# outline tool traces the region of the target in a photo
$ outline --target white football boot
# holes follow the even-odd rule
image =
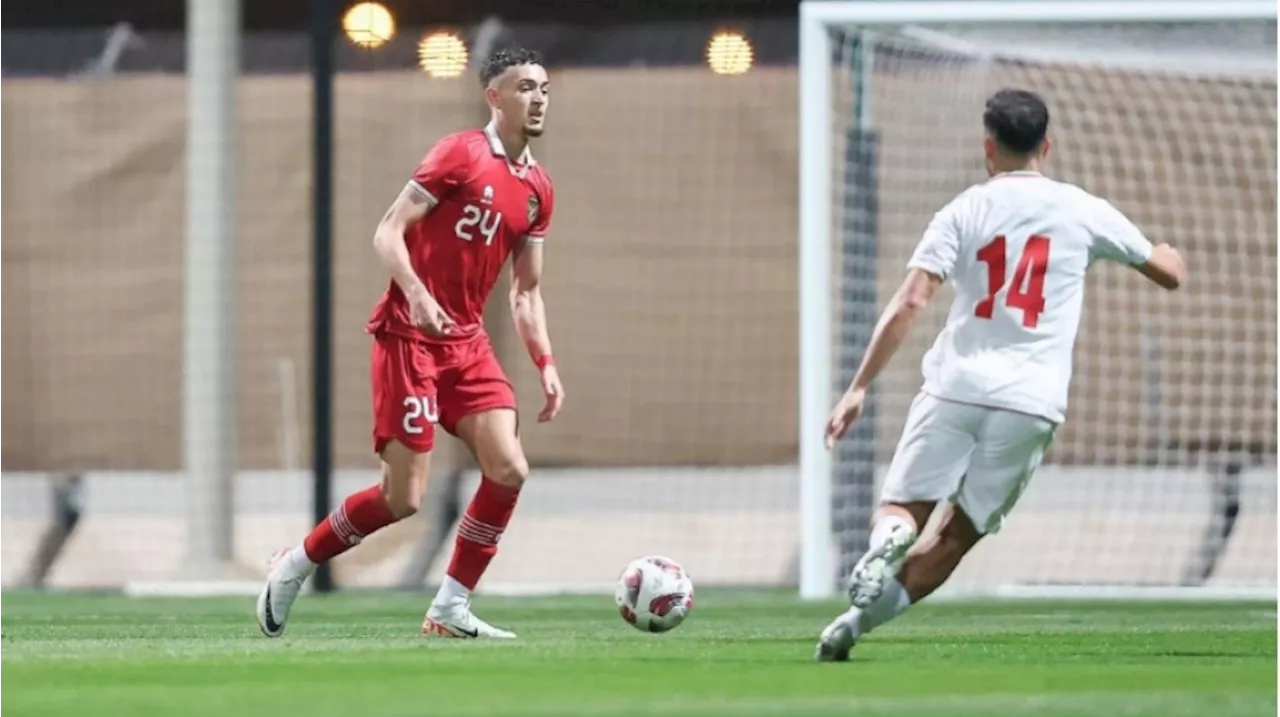
[[[466,599],[455,599],[443,605],[433,603],[425,615],[422,627],[422,636],[466,639],[481,638],[514,639],[518,636],[513,632],[495,627],[475,616],[470,607],[470,601]]]
[[[856,564],[851,573],[848,584],[848,593],[852,604],[858,608],[865,608],[880,597],[888,579],[896,575],[898,568],[916,539],[916,531],[907,525],[901,524],[894,527],[885,541],[878,547],[868,551]]]
[[[299,571],[290,565],[289,550],[281,550],[275,554],[271,562],[266,583],[257,600],[256,613],[258,624],[263,634],[268,637],[278,637],[283,634],[288,616],[292,606],[297,598],[310,571]]]
[[[861,612],[858,608],[852,608],[833,620],[821,633],[814,658],[820,662],[848,661],[852,647],[856,644],[860,629],[859,623]]]

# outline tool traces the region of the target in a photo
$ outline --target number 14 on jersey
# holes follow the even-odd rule
[[[1017,262],[1013,277],[1005,298],[1005,304],[1009,307],[1023,311],[1023,327],[1036,328],[1039,316],[1045,309],[1044,282],[1049,260],[1050,239],[1042,235],[1032,235],[1027,240],[1021,255]],[[988,265],[988,288],[986,298],[976,304],[974,313],[978,318],[992,319],[998,294],[1005,286],[1007,274],[1006,270],[1007,244],[1005,236],[999,235],[977,252],[977,259]]]

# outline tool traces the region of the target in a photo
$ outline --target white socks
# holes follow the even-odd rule
[[[912,604],[905,588],[895,577],[888,580],[880,597],[869,605],[862,611],[859,625],[861,634],[867,634],[877,627],[890,621],[907,610]]]
[[[858,635],[869,633],[877,627],[890,621],[907,610],[912,605],[906,590],[896,577],[897,565],[893,566],[895,576],[887,578],[881,596],[861,611],[858,622]],[[889,514],[877,521],[871,532],[869,549],[874,550],[884,544],[893,533],[904,528],[910,530],[914,533],[917,529],[909,519],[899,515]]]
[[[294,577],[309,577],[317,566],[308,557],[302,544],[298,544],[281,558],[280,564],[285,574]]]
[[[433,601],[433,605],[444,606],[457,602],[467,600],[470,595],[470,591],[455,579],[446,575],[443,580]]]

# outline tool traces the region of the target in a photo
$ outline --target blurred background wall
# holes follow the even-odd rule
[[[548,134],[533,149],[557,181],[557,212],[548,246],[547,293],[553,341],[571,401],[554,425],[521,424],[536,477],[494,576],[513,585],[537,581],[539,556],[566,554],[563,583],[607,583],[618,560],[636,552],[677,552],[695,573],[726,583],[790,584],[796,544],[798,328],[798,47],[793,4],[744,3],[621,4],[614,13],[589,3],[542,12],[529,3],[477,8],[465,3],[386,3],[394,26],[356,17],[335,49],[334,363],[335,496],[372,480],[366,315],[387,281],[368,245],[377,220],[436,138],[488,119],[473,71],[477,51],[514,40],[546,53],[553,85]],[[1092,57],[976,64],[917,40],[875,40],[866,95],[876,130],[874,257],[844,256],[852,264],[878,266],[861,295],[874,321],[930,214],[982,174],[980,99],[996,87],[1015,83],[1042,91],[1055,113],[1053,174],[1108,197],[1152,235],[1184,247],[1195,278],[1179,295],[1161,296],[1112,266],[1095,273],[1078,350],[1072,412],[1020,523],[1023,539],[1047,543],[1046,523],[1076,542],[1057,568],[1017,561],[1013,580],[1094,580],[1101,568],[1082,559],[1115,523],[1131,525],[1145,581],[1175,582],[1200,549],[1194,540],[1167,559],[1147,531],[1213,531],[1222,524],[1214,478],[1223,462],[1248,466],[1233,490],[1247,502],[1224,580],[1274,585],[1276,386],[1275,76],[1136,65],[1123,59],[1134,43],[1097,28],[1075,37],[1047,30],[1064,47],[1099,46]],[[181,439],[182,313],[186,91],[181,14],[122,4],[81,7],[83,26],[65,27],[45,7],[27,6],[3,42],[3,432],[5,583],[19,582],[50,507],[50,476],[88,475],[86,522],[50,579],[56,584],[99,585],[162,577],[181,559],[184,536]],[[305,3],[247,3],[237,110],[234,325],[236,341],[236,552],[247,566],[307,529],[311,340],[311,90]],[[883,471],[919,380],[919,359],[945,314],[946,296],[883,379],[866,461]],[[392,584],[429,516],[399,527],[339,564],[350,584]],[[511,332],[498,288],[489,326],[527,413],[540,404],[536,375]],[[1238,35],[1201,27],[1190,44],[1157,26],[1139,40],[1153,57],[1226,50]],[[843,143],[853,119],[852,55],[840,58],[832,134]],[[445,441],[434,470],[440,475],[470,465],[458,445]],[[970,580],[982,584],[1010,563],[997,551],[979,565]],[[842,213],[852,207],[846,177],[833,183]],[[979,47],[1008,41],[977,30],[963,39]],[[581,535],[606,535],[595,547],[581,547]]]

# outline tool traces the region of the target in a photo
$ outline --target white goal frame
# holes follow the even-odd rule
[[[888,26],[918,23],[1116,23],[1275,20],[1278,12],[1275,0],[1127,0],[1031,0],[1016,2],[997,0],[911,0],[887,2],[880,0],[802,0],[800,7],[800,34],[799,283],[800,287],[799,406],[799,447],[801,539],[799,589],[801,599],[829,599],[836,591],[832,503],[832,457],[822,443],[824,425],[835,395],[833,357],[833,220],[833,147],[831,127],[833,44],[828,29],[833,26]]]

